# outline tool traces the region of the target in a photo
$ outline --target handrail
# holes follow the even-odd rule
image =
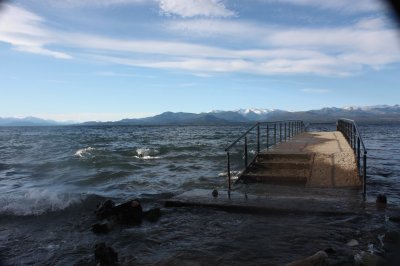
[[[273,121],[259,122],[253,125],[227,147],[225,151],[227,154],[227,164],[228,186],[228,191],[230,194],[231,186],[231,170],[230,149],[236,145],[240,140],[244,139],[244,169],[243,173],[255,159],[259,153],[262,145],[261,139],[260,126],[266,125],[266,139],[266,147],[267,149],[271,146],[283,141],[305,131],[305,125],[303,121],[297,120],[281,120],[277,121]],[[257,152],[249,165],[248,160],[248,140],[247,135],[257,127],[256,136],[257,140]],[[271,138],[269,130],[273,130],[273,143],[268,142]],[[279,131],[279,140],[277,134]],[[279,125],[279,128],[276,126]]]
[[[353,150],[357,159],[358,175],[363,178],[363,196],[365,201],[366,195],[366,189],[367,167],[367,150],[365,146],[359,129],[357,124],[354,120],[343,118],[337,120],[337,130],[341,132],[345,137],[349,144]],[[361,170],[361,149],[363,150],[362,171]]]

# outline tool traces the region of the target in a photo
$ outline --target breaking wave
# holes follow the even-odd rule
[[[137,150],[136,148],[136,153],[134,156],[135,158],[140,159],[146,160],[153,159],[157,159],[161,157],[157,156],[155,156],[159,154],[159,150],[155,149],[145,148],[138,148]]]
[[[88,148],[83,148],[76,151],[74,155],[80,158],[88,158],[92,156],[93,156],[93,151],[97,150],[96,149],[91,147],[86,147]]]
[[[55,191],[51,191],[46,189],[35,189],[31,188],[33,189],[28,189],[25,193],[18,195],[11,195],[5,198],[0,198],[0,213],[17,215],[20,216],[35,215],[39,215],[47,212],[51,212],[65,209],[71,205],[76,203],[80,203],[85,197],[81,195],[71,194],[63,194],[59,192]]]

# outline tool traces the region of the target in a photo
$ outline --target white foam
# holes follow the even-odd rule
[[[56,191],[52,191],[47,189],[31,189],[27,189],[24,193],[15,195],[15,194],[9,196],[5,198],[0,198],[0,213],[10,213],[16,215],[24,216],[29,215],[39,215],[51,211],[63,210],[72,204],[80,202],[84,199],[80,196],[69,194],[64,194]]]
[[[156,156],[133,156],[134,158],[146,160],[157,159],[161,157]]]
[[[88,147],[87,148],[83,148],[76,151],[74,155],[81,158],[86,158],[92,155],[92,153],[95,149],[96,148]]]
[[[148,160],[153,159],[158,159],[159,157],[155,155],[159,154],[159,151],[155,149],[145,148],[139,148],[137,149],[136,150],[136,154],[134,157],[138,159]]]
[[[231,177],[231,179],[238,179],[238,178],[242,171],[230,171]],[[227,172],[222,172],[218,174],[218,177],[227,177]]]

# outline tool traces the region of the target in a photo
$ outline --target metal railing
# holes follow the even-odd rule
[[[288,120],[284,121],[259,122],[252,126],[225,149],[227,157],[228,193],[231,189],[232,173],[231,168],[233,153],[236,155],[236,163],[240,164],[244,167],[240,167],[239,173],[245,172],[258,155],[262,149],[268,149],[272,146],[280,142],[285,141],[300,133],[304,132],[306,127],[303,121],[297,120]],[[255,148],[249,152],[249,147]],[[249,157],[253,154],[252,158]]]
[[[366,171],[367,167],[367,150],[365,146],[362,138],[357,124],[354,120],[346,119],[342,118],[337,121],[337,130],[341,132],[349,143],[355,154],[357,163],[358,171],[358,176],[362,177],[363,183],[363,195],[365,200],[366,194],[366,181],[367,175]],[[362,158],[362,164],[361,161],[361,156]]]

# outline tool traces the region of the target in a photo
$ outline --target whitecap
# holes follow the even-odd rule
[[[138,159],[148,160],[151,159],[158,159],[159,157],[155,155],[159,154],[159,151],[155,149],[145,148],[139,148],[137,149],[136,150],[136,155],[132,157],[134,157]]]
[[[146,160],[157,159],[161,157],[156,156],[133,156],[134,158]]]
[[[87,148],[83,148],[76,151],[74,155],[80,158],[85,158],[90,157],[95,149],[96,148],[88,147]]]

